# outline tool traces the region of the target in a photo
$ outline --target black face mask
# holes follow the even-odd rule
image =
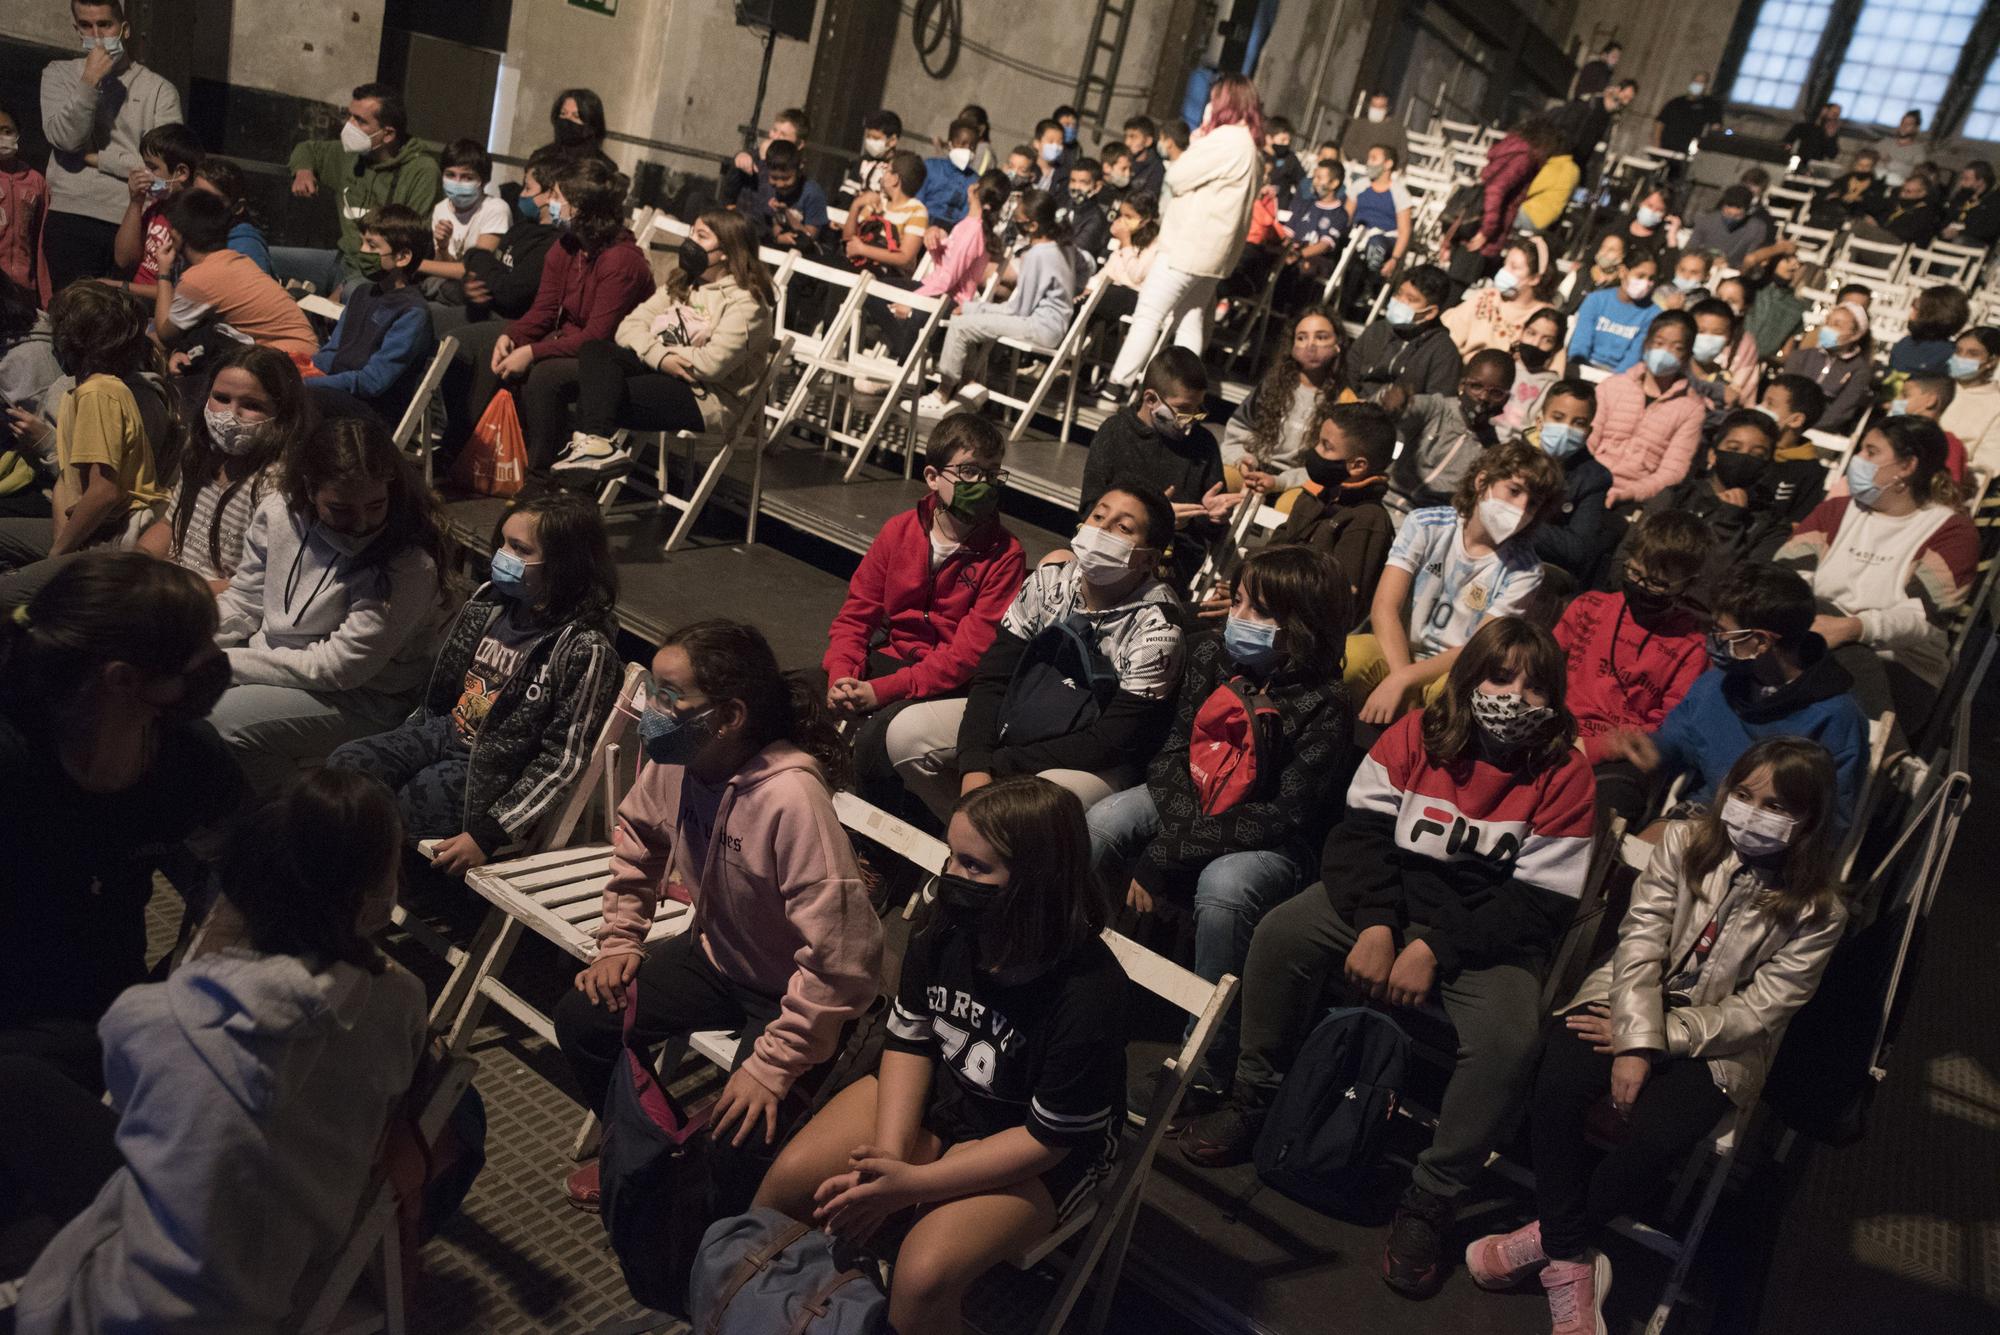
[[[1272,144],[1271,149],[1271,156],[1276,161],[1282,161],[1292,155],[1293,150],[1289,144]]]
[[[1756,455],[1732,452],[1719,452],[1714,456],[1712,471],[1717,480],[1725,489],[1750,488],[1762,478],[1768,466],[1768,461]]]
[[[1527,370],[1538,373],[1546,368],[1552,360],[1555,350],[1536,347],[1523,343],[1516,346],[1516,355]]]
[[[1628,578],[1622,582],[1622,591],[1628,608],[1636,620],[1645,625],[1655,623],[1671,615],[1677,607],[1677,599],[1672,595],[1647,588]]]
[[[1348,480],[1348,466],[1346,461],[1329,459],[1314,451],[1305,456],[1304,467],[1310,481],[1324,489],[1333,490]]]
[[[710,253],[690,236],[681,242],[677,251],[679,266],[682,272],[692,280],[700,280],[706,273],[710,263]]]
[[[199,667],[183,674],[184,687],[180,700],[160,707],[163,717],[174,721],[193,722],[205,718],[219,701],[232,682],[232,670],[226,655],[217,654]]]
[[[947,872],[938,875],[936,895],[939,906],[952,913],[973,916],[981,915],[998,902],[1007,890],[1007,886],[982,883],[963,876]]]
[[[564,147],[573,148],[591,142],[594,138],[593,131],[587,125],[565,119],[561,119],[556,122],[554,129],[557,142]]]

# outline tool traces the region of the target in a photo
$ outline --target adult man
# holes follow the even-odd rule
[[[441,171],[436,157],[408,136],[406,108],[401,95],[387,84],[370,83],[354,88],[339,139],[301,141],[291,153],[288,166],[294,173],[293,194],[311,199],[325,193],[332,201],[341,224],[337,250],[296,247],[272,247],[274,274],[281,282],[296,279],[312,283],[321,293],[336,293],[351,285],[372,281],[379,268],[377,257],[363,253],[359,223],[366,214],[387,203],[398,203],[426,217],[441,194]]]
[[[1881,214],[1887,206],[1887,192],[1877,175],[1879,159],[1874,149],[1859,149],[1854,155],[1849,172],[1822,189],[1810,205],[1810,222],[1815,227],[1836,228],[1844,223]]]
[[[131,35],[121,0],[74,0],[69,7],[84,54],[80,59],[53,62],[44,69],[40,93],[43,130],[52,150],[47,172],[49,208],[42,241],[53,292],[78,278],[104,276],[114,273],[113,245],[129,199],[127,177],[144,168],[138,142],[153,127],[182,120],[179,94],[165,79],[132,59],[125,45]]]
[[[1608,139],[1614,118],[1632,103],[1636,96],[1638,84],[1635,80],[1625,79],[1589,97],[1580,97],[1548,113],[1565,139],[1568,153],[1586,176],[1597,145]]]
[[[1350,119],[1342,138],[1340,146],[1342,160],[1352,174],[1357,164],[1365,163],[1369,148],[1380,144],[1394,149],[1394,160],[1399,163],[1408,161],[1407,138],[1404,127],[1390,117],[1391,99],[1387,93],[1377,91],[1369,93],[1363,113]]]
[[[1783,144],[1788,152],[1797,156],[1801,165],[1838,158],[1840,151],[1839,140],[1842,107],[1837,103],[1824,104],[1814,121],[1797,123],[1787,132]]]
[[[1588,62],[1579,70],[1573,94],[1574,98],[1581,99],[1601,93],[1610,85],[1614,71],[1622,54],[1622,46],[1614,41],[1606,44],[1601,50],[1597,58]]]
[[[1937,234],[1942,224],[1943,215],[1932,195],[1928,179],[1920,173],[1909,176],[1897,188],[1895,195],[1885,203],[1875,217],[1881,229],[1902,243],[1921,247],[1927,246]]]
[[[1686,92],[1671,99],[1662,106],[1655,118],[1652,141],[1655,146],[1686,153],[1691,145],[1722,120],[1722,106],[1719,100],[1708,93],[1709,74],[1705,71],[1696,74],[1687,86]]]
[[[1716,251],[1722,254],[1730,267],[1741,269],[1748,254],[1764,247],[1770,241],[1771,231],[1768,216],[1753,214],[1754,196],[1749,187],[1738,183],[1723,190],[1717,210],[1697,216],[1683,245],[1684,250],[1699,252]]]
[[[2000,240],[2000,192],[1994,192],[1995,173],[1992,165],[1981,159],[1968,164],[1960,173],[1958,187],[1945,208],[1946,225],[1941,235],[1946,240],[1966,245],[1989,246]]]

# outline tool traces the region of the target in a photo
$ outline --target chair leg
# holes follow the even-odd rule
[[[446,999],[442,996],[433,1014],[437,1018],[455,1014],[447,1034],[447,1051],[455,1055],[464,1052],[483,1017],[488,998],[478,984],[485,978],[498,976],[505,967],[522,935],[523,924],[496,908],[491,916],[502,919],[491,939],[490,949],[481,952],[477,941],[459,968],[466,972],[463,998],[458,1011],[446,1010]],[[490,923],[481,930],[481,937],[486,938],[491,927]]]
[[[1107,1329],[1119,1281],[1140,1206],[1142,1196],[1135,1194],[1120,1223],[1108,1240],[1102,1257],[1094,1268],[1097,1288],[1085,1326],[1086,1335],[1099,1335]]]
[[[693,494],[682,509],[681,514],[663,549],[663,554],[671,555],[689,535],[701,511],[705,506],[726,470],[736,448],[736,441],[732,438],[724,444],[703,474]]]
[[[1663,1335],[1675,1307],[1679,1301],[1694,1260],[1722,1191],[1729,1178],[1734,1161],[1734,1152],[1713,1162],[1696,1211],[1683,1235],[1673,1268],[1646,1327],[1647,1335]]]

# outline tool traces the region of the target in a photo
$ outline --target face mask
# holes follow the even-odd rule
[[[955,517],[970,524],[978,524],[990,517],[998,508],[1001,497],[999,484],[988,481],[952,483],[952,496],[945,504],[945,509]]]
[[[878,136],[865,136],[864,140],[863,149],[865,156],[872,159],[880,159],[888,153],[888,144],[886,138]]]
[[[1688,84],[1687,89],[1689,96],[1699,98],[1705,93],[1705,84],[1699,81],[1693,81]]]
[[[690,236],[682,241],[677,250],[678,263],[681,270],[689,279],[698,280],[704,276],[711,264],[711,255],[700,243]]]
[[[350,153],[359,154],[371,151],[374,146],[373,137],[350,120],[343,125],[340,135],[340,141],[344,150]]]
[[[1271,155],[1274,161],[1281,161],[1291,156],[1293,150],[1289,144],[1271,144]]]
[[[122,54],[124,48],[122,38],[117,36],[110,36],[99,39],[88,37],[81,39],[82,50],[86,53],[101,46],[108,55],[116,57]]]
[[[527,599],[532,593],[529,571],[532,565],[510,550],[502,548],[495,551],[489,563],[489,581],[495,590],[508,597],[519,600]],[[539,561],[531,564],[537,568],[545,563]]]
[[[1063,127],[1063,136],[1065,144],[1075,144],[1077,136],[1077,127],[1072,124]]]
[[[1677,600],[1671,595],[1647,588],[1628,578],[1622,582],[1622,591],[1628,608],[1642,624],[1662,617],[1673,610]]]
[[[1817,340],[1818,346],[1823,350],[1832,351],[1839,347],[1839,332],[1829,326],[1825,326],[1818,331]]]
[[[1980,363],[1972,358],[1954,354],[1948,358],[1946,368],[1947,374],[1956,380],[1965,381],[1970,380],[1979,373]]]
[[[1327,459],[1315,450],[1304,457],[1303,465],[1310,481],[1323,489],[1331,489],[1348,480],[1348,466],[1345,460]]]
[[[1541,348],[1520,343],[1515,349],[1517,358],[1526,370],[1537,373],[1543,371],[1551,362],[1555,353],[1555,349]]]
[[[1707,637],[1707,651],[1710,663],[1713,667],[1726,673],[1739,673],[1751,671],[1761,654],[1745,658],[1736,656],[1730,643],[1722,638],[1722,633],[1711,629]]]
[[[0,159],[6,159],[11,158],[18,152],[19,140],[17,135],[0,135]]]
[[[1478,502],[1477,513],[1488,534],[1496,544],[1505,542],[1518,530],[1525,519],[1525,513],[1523,509],[1496,498],[1489,497]]]
[[[1232,660],[1241,666],[1255,670],[1266,669],[1281,657],[1274,642],[1279,628],[1275,625],[1251,621],[1231,615],[1226,620],[1223,635],[1224,644]]]
[[[1716,478],[1725,489],[1739,488],[1747,490],[1761,480],[1767,468],[1767,461],[1756,454],[1729,452],[1719,452],[1715,455],[1712,468]]]
[[[1471,698],[1474,722],[1493,743],[1509,749],[1537,739],[1556,716],[1550,707],[1531,705],[1523,694],[1511,692],[1495,694],[1475,689]]]
[[[540,222],[540,212],[537,203],[524,193],[516,198],[515,209],[518,215],[525,221],[534,222]]]
[[[155,178],[148,185],[147,190],[149,198],[154,201],[162,200],[168,193],[171,188],[171,183],[165,179]]]
[[[1701,286],[1701,281],[1697,279],[1678,274],[1673,277],[1673,285],[1679,291],[1684,293],[1693,292]]]
[[[1651,279],[1635,276],[1625,280],[1624,291],[1628,299],[1635,304],[1644,303],[1651,295],[1654,285]]]
[[[1366,110],[1366,119],[1372,123],[1379,123],[1385,120],[1387,116],[1386,108],[1370,106]]]
[[[1105,183],[1115,190],[1123,190],[1129,187],[1131,183],[1131,177],[1129,173],[1122,172],[1118,173],[1105,173]]]
[[[1392,298],[1386,305],[1384,315],[1391,326],[1400,330],[1406,330],[1412,327],[1415,321],[1415,311],[1409,304],[1398,298]]]
[[[1496,291],[1503,296],[1510,296],[1520,289],[1520,280],[1512,271],[1502,268],[1493,275],[1493,285]]]
[[[1461,409],[1468,421],[1475,425],[1488,422],[1498,409],[1489,402],[1473,397],[1471,393],[1462,388],[1460,396]]]
[[[590,128],[578,122],[560,118],[554,125],[555,138],[560,145],[567,147],[575,147],[590,141],[594,137]]]
[[[968,169],[973,157],[973,152],[970,148],[956,147],[949,150],[947,154],[948,159],[955,168],[962,172]]]
[[[1386,163],[1371,163],[1366,165],[1366,173],[1369,180],[1378,181],[1388,174],[1389,168]]]
[[[1796,819],[1788,815],[1754,807],[1738,798],[1730,797],[1723,804],[1720,818],[1736,851],[1745,859],[1771,858],[1784,851],[1791,843],[1796,826]]]
[[[1087,204],[1091,197],[1089,192],[1081,190],[1072,189],[1069,193],[1072,209],[1079,208]]]
[[[1726,345],[1726,336],[1719,334],[1697,334],[1693,347],[1693,354],[1696,361],[1705,364],[1713,364],[1722,353]]]
[[[1622,263],[1622,256],[1603,251],[1599,251],[1594,257],[1593,263],[1600,271],[1607,272],[1614,270]]]
[[[483,188],[479,183],[453,180],[446,180],[442,182],[443,192],[454,204],[463,207],[480,198],[483,193]]]
[[[1062,155],[1062,144],[1043,144],[1040,149],[1040,157],[1043,162],[1052,164],[1058,161]]]
[[[1010,184],[1016,189],[1023,189],[1033,184],[1034,178],[1033,173],[1016,173],[1009,176]]]
[[[1656,347],[1646,350],[1642,360],[1646,368],[1657,380],[1668,380],[1678,377],[1682,370],[1682,363],[1676,355],[1666,348]]]
[[[240,456],[248,453],[254,448],[261,423],[245,422],[232,412],[220,412],[204,406],[204,419],[210,441],[222,453],[233,456]]]
[[[1130,540],[1097,527],[1086,525],[1079,529],[1071,545],[1084,579],[1090,583],[1102,585],[1115,583],[1133,573],[1132,561],[1137,548]]]
[[[1148,422],[1157,433],[1170,440],[1179,440],[1186,433],[1173,409],[1160,402],[1150,411]]]
[[[337,553],[350,559],[360,556],[382,532],[385,525],[379,525],[361,534],[349,534],[336,531],[322,523],[316,526],[318,534],[322,541]]]
[[[1888,414],[1895,417],[1906,416],[1909,412],[1909,406],[1906,400],[1900,398],[1891,402],[1888,408]]]
[[[657,764],[684,766],[691,763],[714,734],[709,709],[686,717],[649,703],[638,721],[637,732],[647,759]]]
[[[185,722],[194,722],[207,717],[232,682],[232,672],[227,656],[219,654],[182,676],[185,684],[180,699],[169,705],[158,706],[162,717]]]
[[[1872,507],[1879,501],[1885,489],[1878,481],[1878,467],[1874,461],[1857,456],[1850,459],[1846,472],[1851,494],[1854,500],[1865,506]]]
[[[999,901],[1008,888],[1006,884],[993,884],[981,882],[947,871],[938,876],[936,884],[937,903],[943,908],[957,915],[982,915]]]
[[[1642,206],[1636,211],[1635,218],[1640,225],[1649,228],[1658,227],[1664,220],[1665,216],[1662,211],[1646,206]]]
[[[1582,427],[1571,424],[1544,422],[1538,430],[1538,440],[1545,453],[1558,460],[1566,459],[1576,453],[1584,444],[1586,433]]]
[[[1734,216],[1724,213],[1722,217],[1723,224],[1727,230],[1733,231],[1739,228],[1747,219],[1747,214]]]
[[[568,229],[569,222],[563,201],[557,198],[551,197],[546,202],[549,222],[559,228]]]

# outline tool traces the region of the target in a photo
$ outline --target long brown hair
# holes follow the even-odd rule
[[[699,215],[695,222],[707,225],[716,236],[727,272],[737,285],[752,293],[763,306],[770,307],[776,302],[773,286],[758,257],[758,245],[755,231],[741,213],[729,210],[709,210]],[[665,285],[676,300],[685,300],[694,283],[683,269],[676,267],[668,276]]]
[[[517,514],[528,514],[536,519],[536,542],[544,560],[542,590],[538,612],[557,625],[578,621],[615,634],[615,613],[620,581],[599,508],[591,499],[566,491],[547,491],[519,497],[511,501],[495,524],[490,543],[496,550],[503,545],[505,523]]]
[[[1546,737],[1522,749],[1520,769],[1526,776],[1557,768],[1567,760],[1576,740],[1576,723],[1566,706],[1566,657],[1549,632],[1522,617],[1506,616],[1486,620],[1466,643],[1450,669],[1446,689],[1424,707],[1422,729],[1424,746],[1436,763],[1447,766],[1457,763],[1473,748],[1477,729],[1471,702],[1473,693],[1490,677],[1524,671],[1528,686],[1544,695],[1557,718]]]
[[[313,497],[321,486],[356,481],[386,482],[389,489],[389,509],[382,533],[356,558],[356,569],[384,564],[411,547],[430,555],[441,577],[447,566],[442,509],[413,464],[396,447],[386,427],[373,418],[335,417],[321,419],[285,458],[284,495],[289,509],[310,521],[317,513]]]
[[[1090,838],[1082,807],[1076,796],[1053,782],[1034,776],[1020,776],[991,783],[961,797],[955,807],[1005,863],[1010,877],[996,918],[1001,938],[995,958],[980,961],[994,972],[1055,964],[1099,935],[1109,918],[1109,902],[1103,883],[1093,869]]]
[[[1279,345],[1280,353],[1272,361],[1248,405],[1252,440],[1249,448],[1253,457],[1264,460],[1263,452],[1275,447],[1304,369],[1291,353],[1299,325],[1311,317],[1326,320],[1334,332],[1336,348],[1317,402],[1310,431],[1314,431],[1339,394],[1345,379],[1343,368],[1347,347],[1346,335],[1338,318],[1327,307],[1312,305],[1303,310],[1287,324]],[[1309,437],[1305,446],[1310,451],[1313,437]]]
[[[1256,610],[1278,622],[1287,670],[1315,681],[1338,680],[1342,670],[1345,641],[1354,623],[1350,580],[1337,560],[1322,549],[1302,544],[1280,544],[1260,548],[1246,556],[1235,580]]]
[[[1822,744],[1800,737],[1770,736],[1753,743],[1738,758],[1714,793],[1710,809],[1692,822],[1694,830],[1685,855],[1684,874],[1698,889],[1701,881],[1735,851],[1719,813],[1729,794],[1764,769],[1778,798],[1795,819],[1794,835],[1763,903],[1786,921],[1795,923],[1808,909],[1817,911],[1838,896],[1838,886],[1834,878],[1836,773],[1832,759]]]
[[[208,383],[225,370],[235,368],[247,371],[273,403],[271,418],[257,428],[255,445],[245,458],[242,476],[226,485],[214,505],[206,541],[211,568],[223,570],[221,547],[224,513],[231,502],[246,485],[257,489],[270,469],[291,452],[310,430],[315,414],[295,363],[290,357],[272,347],[250,344],[237,346],[224,353]],[[220,476],[229,457],[211,444],[204,419],[203,427],[191,433],[181,469],[181,488],[172,518],[173,550],[185,552],[200,490],[212,479]]]
[[[746,715],[745,736],[758,750],[781,739],[797,746],[818,762],[830,787],[836,790],[846,785],[851,771],[851,750],[824,707],[824,689],[816,689],[803,673],[783,673],[765,636],[754,626],[725,619],[709,619],[682,626],[663,639],[662,646],[677,646],[687,654],[696,684],[711,703],[735,700],[744,704]]]
[[[586,254],[595,255],[616,242],[625,231],[624,200],[629,188],[629,179],[605,161],[594,157],[577,157],[567,162],[555,182],[542,182],[559,188],[571,211],[570,234]]]

